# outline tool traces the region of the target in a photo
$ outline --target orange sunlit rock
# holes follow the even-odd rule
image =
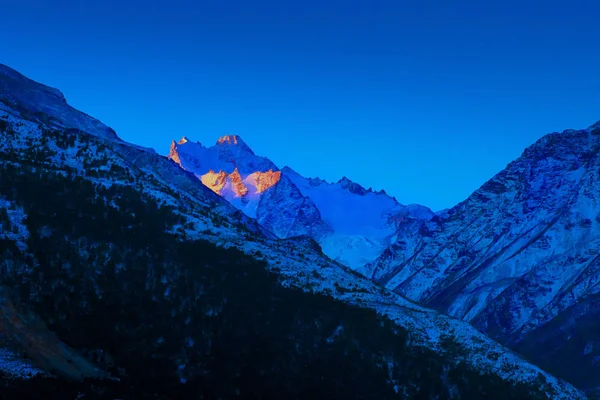
[[[232,144],[238,144],[237,136],[235,135],[227,135],[220,137],[217,142],[219,144],[225,144],[223,143]]]
[[[255,193],[261,193],[276,185],[281,178],[281,172],[271,170],[264,172],[255,172],[243,178],[237,168],[231,173],[222,171],[216,172],[212,170],[201,176],[202,183],[216,193],[220,195],[224,195],[223,190],[226,187],[230,188],[235,197],[243,197],[248,194],[251,188],[255,188]]]
[[[239,173],[238,169],[236,168],[233,173],[230,174],[230,177],[232,185],[233,190],[237,198],[238,197],[242,197],[247,194],[248,190],[246,186],[245,186],[241,176]]]
[[[221,171],[217,173],[211,170],[207,174],[202,175],[201,179],[202,183],[214,192],[220,195],[222,189],[226,183],[228,175],[225,171]]]
[[[175,141],[173,140],[171,145],[170,150],[168,157],[170,159],[177,163],[177,164],[181,166],[181,163],[177,149],[177,145]]]
[[[253,185],[257,188],[257,193],[261,193],[272,187],[280,181],[281,175],[281,171],[274,171],[270,170],[265,172],[255,172],[248,176],[247,181]]]

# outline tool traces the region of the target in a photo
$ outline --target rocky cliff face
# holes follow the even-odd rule
[[[403,227],[399,239],[374,262],[363,269],[367,275],[396,292],[470,322],[489,335],[522,350],[530,358],[588,388],[598,386],[600,330],[593,334],[589,324],[598,313],[596,298],[600,289],[599,261],[600,231],[600,131],[596,125],[584,130],[571,130],[547,135],[524,151],[523,155],[485,184],[465,201],[441,215],[422,223],[412,221]]]

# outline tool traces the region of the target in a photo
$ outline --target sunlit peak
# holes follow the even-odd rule
[[[234,135],[225,135],[218,138],[217,144],[232,144],[237,145],[240,141],[241,143],[241,138],[238,137],[240,136]]]

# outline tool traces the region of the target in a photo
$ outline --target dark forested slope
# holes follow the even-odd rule
[[[0,169],[0,193],[24,209],[29,237],[27,243],[30,255],[24,256],[11,242],[2,241],[2,284],[17,288],[20,299],[31,306],[67,345],[80,350],[119,381],[71,383],[50,378],[13,383],[3,392],[17,397],[42,395],[67,398],[81,392],[101,396],[183,398],[404,398],[395,392],[392,378],[410,398],[471,398],[472,394],[494,398],[545,398],[532,387],[510,385],[496,377],[461,367],[451,367],[441,356],[423,348],[409,346],[408,334],[370,309],[355,308],[326,296],[310,294],[281,286],[263,264],[235,250],[226,250],[204,241],[181,241],[163,231],[178,220],[169,210],[125,187],[95,185],[84,179],[58,173],[39,173],[32,167],[3,163]]]

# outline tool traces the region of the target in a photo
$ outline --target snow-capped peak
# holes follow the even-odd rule
[[[372,192],[372,188],[368,190],[344,176],[344,177],[337,182],[341,187],[347,190],[352,193],[362,196],[366,195],[367,193]]]
[[[353,268],[357,268],[377,258],[393,237],[405,217],[427,220],[434,216],[430,209],[420,206],[405,207],[383,191],[375,192],[371,188],[367,189],[345,177],[333,184],[318,178],[305,178],[289,167],[284,167],[281,171],[267,158],[256,155],[237,134],[219,137],[215,146],[207,148],[186,138],[177,143],[172,142],[169,157],[185,169],[191,171],[208,187],[279,236],[288,237],[293,234],[308,234],[320,244],[327,255]]]
[[[219,137],[219,138],[216,143],[216,144],[221,145],[239,145],[245,145],[247,146],[245,142],[237,135],[226,135]]]
[[[227,148],[234,148],[240,151],[249,153],[253,155],[255,154],[251,149],[239,135],[227,135],[219,137],[215,145],[216,146]]]
[[[336,183],[343,184],[349,184],[353,183],[352,181],[345,176],[344,176]]]

